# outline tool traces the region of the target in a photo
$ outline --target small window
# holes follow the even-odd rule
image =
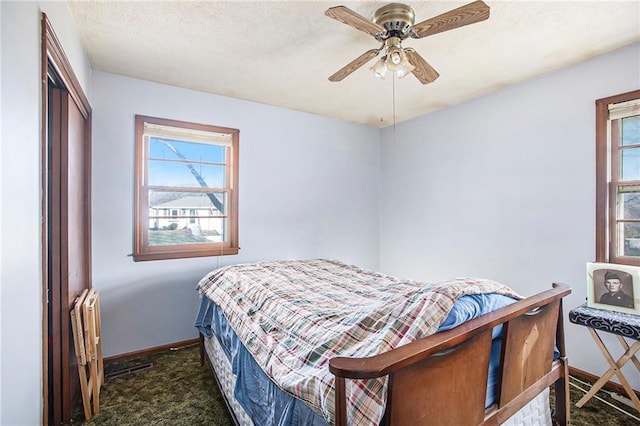
[[[136,171],[134,237],[134,260],[137,261],[238,254],[238,150],[239,130],[214,126],[137,115],[135,119],[136,131]]]
[[[640,90],[597,100],[596,103],[596,261],[633,265],[640,265]]]

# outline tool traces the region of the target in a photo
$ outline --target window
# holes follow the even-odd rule
[[[239,130],[214,126],[136,115],[135,120],[136,131],[134,248],[133,259],[137,261],[238,254],[238,158]]]
[[[640,266],[640,90],[601,99],[596,102],[596,261]]]

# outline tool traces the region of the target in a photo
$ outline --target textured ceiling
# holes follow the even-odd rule
[[[440,79],[424,86],[412,75],[399,79],[377,79],[369,69],[374,59],[340,82],[332,83],[326,78],[366,51],[380,46],[373,37],[325,16],[324,11],[331,6],[344,5],[367,18],[388,2],[372,1],[82,1],[68,1],[92,69],[105,72],[313,113],[377,127],[383,127],[452,105],[640,41],[640,1],[484,1],[491,9],[488,20],[421,39],[406,39],[402,47],[414,47],[440,74]],[[416,23],[465,4],[469,1],[406,1],[415,11]]]

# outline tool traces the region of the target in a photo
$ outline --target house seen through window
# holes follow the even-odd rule
[[[134,261],[234,254],[238,253],[238,147],[239,131],[235,129],[136,115],[136,210],[134,244]]]
[[[596,106],[596,261],[634,265],[640,265],[640,90],[597,100]]]

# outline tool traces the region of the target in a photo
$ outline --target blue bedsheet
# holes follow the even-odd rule
[[[326,421],[301,401],[286,393],[273,383],[251,356],[239,340],[220,309],[206,297],[202,297],[201,304],[194,324],[204,336],[209,337],[215,334],[223,350],[230,361],[233,373],[237,376],[234,397],[251,417],[256,425],[301,425],[326,426]],[[496,294],[466,295],[458,299],[443,324],[439,327],[438,331],[448,330],[467,321],[515,302],[512,298]],[[495,401],[495,390],[498,377],[498,366],[500,354],[502,325],[493,330],[493,341],[485,406],[490,406]]]

